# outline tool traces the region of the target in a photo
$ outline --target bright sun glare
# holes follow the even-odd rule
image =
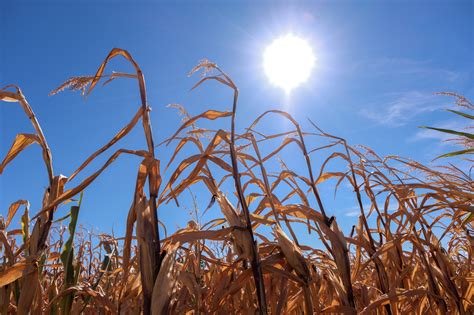
[[[295,88],[308,79],[315,64],[315,57],[311,47],[307,41],[292,34],[288,34],[275,40],[265,49],[264,56],[264,70],[271,83],[281,88],[288,94]]]

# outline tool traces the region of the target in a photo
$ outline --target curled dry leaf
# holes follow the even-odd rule
[[[305,259],[303,256],[301,251],[297,245],[292,241],[289,238],[281,228],[278,224],[274,229],[274,232],[279,246],[288,262],[302,280],[308,283],[311,278],[311,274]]]
[[[40,143],[39,137],[37,135],[31,134],[18,134],[15,139],[10,149],[4,159],[0,165],[0,173],[1,175],[3,171],[7,164],[13,160],[17,155],[27,147],[30,145],[34,143]]]
[[[4,270],[0,271],[0,288],[5,286],[15,281],[20,278],[25,276],[36,271],[36,266],[34,262],[23,261],[15,264],[9,267]]]
[[[166,250],[166,254],[162,262],[160,270],[154,284],[151,304],[152,314],[166,314],[172,297],[180,270],[180,267],[176,260],[177,251],[179,247],[179,243],[176,243]]]

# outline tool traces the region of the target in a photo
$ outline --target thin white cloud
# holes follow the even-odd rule
[[[426,86],[437,86],[441,89],[451,87],[453,83],[463,81],[466,77],[466,72],[437,67],[431,60],[420,60],[405,58],[390,58],[386,57],[359,63],[354,70],[363,75],[380,78],[380,80],[393,80],[401,84],[400,88],[415,86],[415,90],[405,92],[393,95],[386,95],[382,101],[366,108],[360,111],[364,116],[380,124],[396,127],[405,125],[417,116],[435,111],[452,104],[452,102],[432,93],[438,91],[422,92],[419,89],[425,90]]]
[[[360,209],[358,205],[346,209],[344,212],[344,215],[348,217],[355,217],[360,215]],[[367,214],[369,212],[371,205],[369,204],[365,204],[364,206],[363,204],[364,210],[364,212]]]
[[[425,93],[418,91],[411,91],[405,93],[399,94],[391,101],[367,108],[361,110],[361,114],[379,124],[396,127],[405,125],[418,115],[432,112],[447,107],[448,104],[445,99],[431,93]]]
[[[360,210],[351,210],[353,211],[349,211],[345,213],[345,216],[350,217],[355,217],[359,215],[360,214]]]
[[[354,206],[349,208],[344,211],[344,215],[348,217],[356,217],[360,215],[360,210],[359,206]],[[390,212],[394,211],[398,209],[398,203],[394,202],[394,204],[393,204],[389,207],[388,212]],[[369,212],[371,208],[371,204],[367,204],[363,205],[364,209],[364,213],[367,215]],[[378,204],[380,212],[381,211],[383,211],[383,204]]]
[[[461,72],[448,69],[439,68],[433,65],[430,60],[419,60],[404,58],[381,58],[374,61],[359,63],[354,70],[370,75],[381,76],[389,75],[390,77],[397,76],[410,76],[410,78],[425,79],[435,79],[444,82],[452,83],[458,81],[463,80],[465,74]]]

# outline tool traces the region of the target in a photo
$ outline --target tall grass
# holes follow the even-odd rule
[[[106,84],[118,78],[137,79],[141,104],[131,121],[80,165],[69,177],[54,174],[50,150],[40,125],[21,90],[13,85],[0,89],[0,100],[19,103],[35,129],[35,134],[18,134],[0,167],[0,172],[29,145],[38,144],[42,149],[49,180],[41,208],[30,220],[29,202],[22,199],[11,204],[6,219],[0,220],[0,245],[3,255],[0,272],[0,309],[2,313],[101,314],[200,314],[211,313],[308,314],[312,313],[363,314],[467,314],[474,312],[474,288],[472,219],[474,194],[472,176],[451,164],[435,168],[396,156],[380,157],[368,148],[351,146],[343,139],[323,131],[311,122],[313,129],[305,131],[291,115],[278,109],[265,112],[238,133],[235,119],[238,114],[238,89],[232,79],[215,64],[205,59],[190,73],[203,72],[194,89],[207,81],[215,81],[233,90],[232,111],[208,109],[193,117],[183,107],[175,105],[185,117],[183,124],[162,144],[155,146],[150,121],[143,73],[131,55],[123,49],[113,49],[93,76],[72,77],[50,94],[55,94],[67,88],[89,94],[104,77]],[[74,199],[120,156],[125,154],[138,156],[142,159],[137,168],[137,177],[123,237],[102,234],[98,235],[76,230],[80,208]],[[201,222],[198,210],[186,227],[160,239],[158,210],[169,207],[169,202],[178,203],[183,193],[194,190],[198,199],[210,202],[205,212],[215,205],[223,215],[207,222]],[[334,184],[335,192],[346,183],[353,191],[349,196],[357,203],[359,212],[357,224],[345,235],[339,226],[341,218],[336,218],[318,188],[323,184]],[[111,154],[104,165],[75,186],[69,188],[72,179],[87,169],[90,163],[127,135],[141,120],[147,146],[144,150],[119,149]],[[276,115],[289,121],[292,130],[269,135],[259,128],[261,121]],[[108,61],[120,55],[134,67],[135,73],[104,74]],[[230,118],[230,129],[211,130],[198,127],[201,120],[219,120]],[[164,145],[174,145],[174,153],[163,170],[155,154]],[[291,169],[279,156],[290,153],[292,160],[301,159],[304,168]],[[72,200],[73,205],[67,217],[54,218],[57,207]],[[303,231],[316,242],[322,246],[308,246],[301,243]],[[21,230],[9,227],[22,208]],[[311,145],[315,137],[324,143],[316,148]],[[68,234],[59,222],[68,222]]]

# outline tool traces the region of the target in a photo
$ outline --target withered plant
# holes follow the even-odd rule
[[[183,115],[184,121],[174,134],[156,147],[153,139],[144,77],[139,66],[126,50],[113,49],[93,76],[72,77],[50,94],[55,94],[67,88],[89,94],[103,78],[106,84],[118,78],[137,80],[142,104],[129,123],[107,143],[92,154],[68,177],[53,173],[52,155],[38,121],[20,89],[14,85],[0,89],[0,100],[20,104],[34,127],[35,134],[18,134],[0,166],[0,172],[31,143],[41,145],[49,181],[40,210],[31,218],[28,200],[14,201],[0,222],[0,249],[3,254],[0,267],[0,313],[5,314],[209,314],[470,314],[474,312],[474,279],[472,218],[474,211],[474,186],[470,172],[452,164],[429,166],[397,156],[381,157],[367,147],[349,145],[346,140],[323,131],[311,121],[307,131],[289,114],[280,110],[266,111],[239,133],[236,123],[239,90],[232,79],[214,63],[204,60],[190,72],[201,71],[202,76],[192,89],[207,81],[216,81],[233,90],[232,111],[208,109],[193,117],[180,105],[172,105]],[[140,158],[132,201],[125,224],[127,232],[122,236],[97,234],[78,228],[81,193],[121,155],[132,155]],[[101,167],[93,171],[81,182],[69,188],[74,178],[133,129],[141,119],[147,146],[145,150],[117,149]],[[321,185],[333,186],[335,192],[352,198],[358,209],[358,220],[349,233],[340,228],[343,218],[320,191]],[[173,205],[183,209],[183,193],[191,191],[193,198],[193,217],[169,236],[158,215]],[[260,129],[263,120],[275,117],[290,121],[290,131],[272,134]],[[135,73],[104,73],[108,61],[121,55],[134,67]],[[156,152],[167,144],[174,152],[162,171]],[[223,126],[219,121],[230,118],[230,128],[205,129],[198,126],[203,120],[215,121],[214,126]],[[461,154],[447,154],[461,159],[471,152],[468,133],[457,132],[466,147]],[[67,203],[73,204],[65,217],[55,218],[58,207]],[[471,119],[472,104],[455,114]],[[14,227],[19,209],[24,209],[20,218],[21,228]],[[303,167],[291,167],[294,160],[300,160]],[[458,102],[471,103],[457,94]],[[202,212],[198,205],[203,203],[208,205]]]

